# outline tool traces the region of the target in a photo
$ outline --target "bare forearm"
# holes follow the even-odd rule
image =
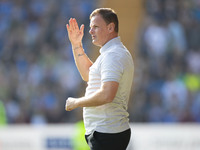
[[[119,83],[112,81],[108,82],[106,82],[102,84],[101,88],[94,93],[92,95],[79,98],[73,98],[69,97],[66,101],[66,104],[65,109],[68,111],[70,111],[78,107],[91,107],[103,105],[108,103],[112,102],[115,97],[116,94],[118,89]]]
[[[66,25],[68,33],[68,36],[70,41],[72,45],[73,53],[76,65],[83,79],[83,80],[88,81],[89,75],[89,69],[92,64],[91,60],[88,58],[83,49],[82,44],[82,40],[84,33],[84,25],[82,24],[79,30],[77,22],[75,18],[70,18],[69,22],[70,23]]]
[[[66,111],[70,111],[76,108],[81,107],[93,107],[102,105],[107,103],[109,102],[105,100],[107,99],[105,98],[103,93],[101,92],[103,91],[99,91],[95,92],[92,96],[88,97],[75,98],[69,97],[66,101],[65,109]]]
[[[82,78],[84,81],[88,81],[89,75],[89,69],[92,64],[93,64],[92,62],[85,53],[83,47],[82,49],[82,45],[77,45],[79,46],[72,46],[73,52],[74,57],[76,65],[80,73]]]
[[[76,107],[93,107],[103,105],[112,101],[112,100],[108,98],[108,97],[105,93],[100,90],[96,92],[92,95],[88,97],[82,97],[77,99],[75,103]]]
[[[106,82],[102,84],[101,88],[91,95],[91,96],[79,98],[76,102],[76,106],[79,107],[90,107],[104,105],[104,104],[112,102],[115,97],[116,94],[118,89],[119,84],[118,82],[110,81],[108,82]]]

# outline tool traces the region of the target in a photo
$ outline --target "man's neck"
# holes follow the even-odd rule
[[[111,33],[109,37],[108,37],[106,42],[101,46],[99,47],[102,47],[108,42],[114,38],[118,37],[118,33],[113,33],[112,35]]]

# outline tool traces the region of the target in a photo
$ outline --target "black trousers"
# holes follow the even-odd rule
[[[128,130],[118,133],[102,133],[95,131],[89,135],[85,135],[86,140],[91,150],[126,150],[127,147],[130,140],[131,132],[131,131],[129,128]]]

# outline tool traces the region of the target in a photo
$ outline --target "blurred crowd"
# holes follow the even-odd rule
[[[87,41],[91,40],[88,33],[87,34],[89,23],[89,15],[96,7],[98,1],[92,0],[21,0],[13,0],[9,1],[5,0],[1,0],[0,3],[0,81],[0,100],[3,102],[6,112],[8,124],[21,123],[28,123],[39,124],[63,122],[72,122],[76,120],[75,112],[65,112],[65,100],[70,96],[79,96],[84,94],[85,83],[83,83],[74,63],[73,56],[71,50],[71,46],[67,37],[66,24],[71,16],[77,19],[79,24],[85,24],[84,46],[88,53],[90,49]]]
[[[138,122],[200,122],[200,0],[145,0],[145,16],[140,29],[138,53],[136,60],[136,86],[134,87],[133,102],[130,110],[132,115],[130,120]]]
[[[84,95],[86,83],[82,81],[74,62],[65,26],[70,17],[76,18],[79,24],[85,24],[84,47],[89,56],[91,53],[91,39],[88,33],[89,21],[89,15],[97,6],[97,1],[93,0],[15,0],[9,1],[5,0],[0,0],[0,7],[0,97],[1,105],[4,104],[6,115],[7,123],[11,124],[20,123],[41,124],[52,123],[75,122],[80,118],[80,109],[69,112],[64,112],[65,100],[70,96],[78,97]],[[140,42],[136,51],[135,65],[135,78],[129,104],[130,122],[200,122],[200,0],[144,0],[144,4],[146,13],[143,20],[138,37]]]

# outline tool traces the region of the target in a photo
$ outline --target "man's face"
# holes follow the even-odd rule
[[[92,17],[90,21],[90,29],[89,33],[91,34],[92,38],[92,40],[93,44],[101,47],[105,44],[108,40],[109,31],[106,23],[103,19],[101,15],[96,15]]]

